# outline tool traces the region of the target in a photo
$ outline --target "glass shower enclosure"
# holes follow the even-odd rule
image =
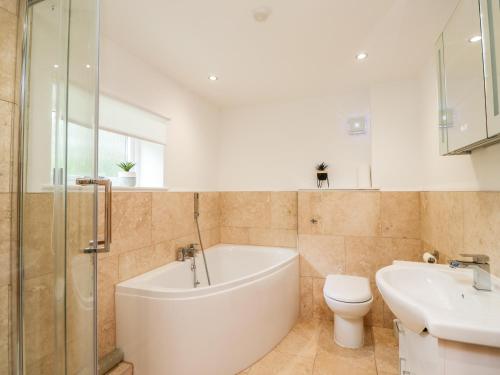
[[[24,34],[22,83],[20,164],[19,233],[20,250],[19,275],[19,329],[18,362],[19,374],[97,374],[96,268],[97,256],[97,208],[98,186],[93,183],[97,180],[98,48],[99,0],[32,0],[27,3]],[[70,123],[81,125],[91,130],[83,134],[72,134]],[[81,183],[80,177],[85,177],[86,183]]]

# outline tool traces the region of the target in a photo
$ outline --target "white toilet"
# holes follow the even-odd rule
[[[347,348],[359,348],[363,346],[364,342],[364,333],[363,318],[369,311],[372,305],[373,299],[368,278],[355,276],[343,275],[329,275],[326,280],[324,285],[323,292],[325,300],[330,309],[334,312],[334,341],[340,346]]]

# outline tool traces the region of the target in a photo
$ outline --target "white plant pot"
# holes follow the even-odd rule
[[[122,186],[135,187],[136,185],[136,172],[129,172],[120,171],[118,172],[118,176],[119,184]]]

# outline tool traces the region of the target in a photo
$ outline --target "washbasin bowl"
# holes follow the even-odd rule
[[[411,262],[396,261],[391,265],[380,269],[376,274],[376,280],[377,286],[385,302],[406,328],[418,333],[426,330],[432,335],[441,339],[495,347],[500,347],[500,284],[498,279],[492,276],[493,291],[478,291],[473,286],[473,269],[452,269],[445,265],[441,265]]]

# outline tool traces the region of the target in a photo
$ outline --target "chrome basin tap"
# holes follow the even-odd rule
[[[474,281],[473,285],[476,289],[484,291],[492,291],[489,260],[489,256],[482,254],[460,254],[460,256],[472,258],[472,261],[451,260],[449,263],[451,268],[467,268],[469,267],[473,269],[473,273]]]

